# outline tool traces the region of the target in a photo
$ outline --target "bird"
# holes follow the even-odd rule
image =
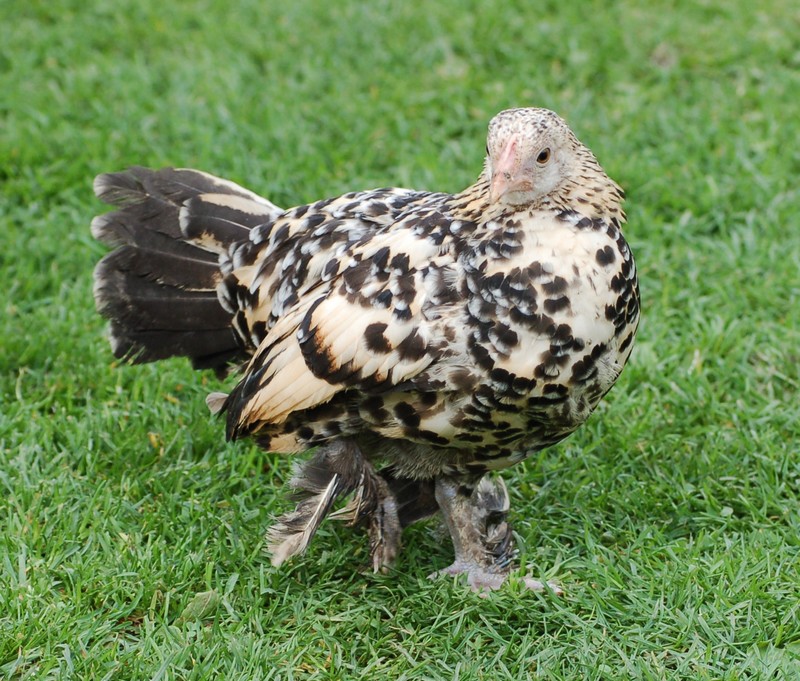
[[[484,594],[501,587],[516,568],[517,551],[509,519],[509,491],[499,472],[564,439],[584,423],[617,380],[631,352],[640,317],[639,285],[633,254],[622,232],[624,192],[559,115],[544,108],[515,108],[499,112],[489,121],[484,165],[475,183],[456,194],[396,188],[356,191],[285,209],[230,181],[194,169],[131,167],[122,172],[101,174],[94,181],[95,196],[116,209],[93,218],[92,236],[113,248],[94,268],[94,296],[97,310],[108,322],[113,355],[141,364],[180,355],[230,381],[230,391],[208,394],[207,408],[224,419],[227,440],[252,437],[264,450],[296,456],[289,485],[295,506],[277,518],[266,534],[272,563],[277,566],[304,552],[326,516],[365,529],[372,569],[390,572],[399,556],[402,531],[413,523],[439,514],[452,540],[455,561],[432,575],[464,575],[471,590]],[[559,585],[524,576],[526,588],[560,590]]]

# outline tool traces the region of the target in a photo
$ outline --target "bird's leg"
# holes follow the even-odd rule
[[[508,499],[505,487],[499,477],[494,484],[486,476],[476,485],[442,476],[436,479],[435,495],[453,542],[455,562],[440,572],[451,575],[466,573],[469,585],[475,590],[500,588],[508,573],[508,568],[513,552],[513,541],[510,529],[504,519],[508,508]],[[478,505],[478,489],[482,486],[488,491],[489,486],[493,486],[495,509]],[[486,534],[488,516],[493,515],[493,527],[497,550],[493,552]]]
[[[350,493],[362,484],[368,466],[372,470],[355,443],[345,440],[340,440],[322,446],[309,461],[297,465],[289,485],[294,491],[293,497],[298,501],[295,509],[280,516],[269,530],[267,536],[273,564],[278,566],[290,557],[304,552],[322,522],[329,513],[337,499]]]
[[[468,583],[472,590],[483,593],[500,588],[510,573],[515,555],[512,531],[506,519],[509,507],[509,497],[502,478],[485,476],[475,483],[440,475],[436,480],[435,495],[453,542],[455,553],[455,562],[438,573],[451,575],[466,574]],[[534,590],[544,590],[546,585],[525,576],[524,582],[527,587]],[[547,584],[559,594],[560,590],[556,585]]]
[[[399,551],[402,528],[398,515],[398,508],[394,495],[383,478],[372,470],[377,499],[374,510],[370,516],[368,530],[370,541],[370,553],[374,572],[385,572],[394,562]]]
[[[366,525],[370,541],[370,553],[373,570],[377,572],[386,571],[393,563],[399,551],[402,526],[398,513],[398,505],[394,493],[385,479],[377,472],[369,461],[363,460],[359,480],[355,487],[354,495],[345,507],[331,515],[332,518],[349,521],[351,525]]]

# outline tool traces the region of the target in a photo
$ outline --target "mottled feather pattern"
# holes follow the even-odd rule
[[[504,513],[491,511],[504,497],[498,483],[479,483],[486,472],[505,468],[566,437],[586,420],[617,379],[630,354],[639,319],[639,293],[635,263],[622,233],[624,193],[559,116],[543,109],[512,109],[499,114],[490,122],[484,170],[473,185],[455,195],[391,188],[354,192],[285,210],[234,184],[199,171],[137,168],[98,177],[95,192],[119,210],[94,219],[95,237],[118,248],[97,266],[95,293],[99,310],[110,319],[115,353],[147,361],[181,353],[219,372],[238,364],[242,375],[229,394],[209,395],[209,408],[225,414],[228,438],[254,436],[265,449],[294,454],[319,445],[319,453],[292,483],[306,494],[296,509],[277,524],[272,541],[276,563],[303,550],[338,497],[355,494],[340,516],[368,525],[374,567],[390,563],[398,549],[401,526],[441,509],[456,544],[457,566],[471,565],[471,585],[496,584],[481,571],[506,571],[514,549]],[[459,534],[457,519],[474,529]]]
[[[414,212],[356,241],[335,256],[340,272],[321,284],[313,304],[292,308],[296,340],[285,331],[273,334],[284,342],[279,351],[267,342],[255,356],[246,373],[253,374],[272,361],[253,397],[229,404],[235,435],[256,431],[269,436],[270,422],[280,420],[263,409],[262,403],[279,404],[284,416],[296,409],[282,398],[292,384],[301,394],[305,385],[324,401],[341,401],[351,413],[354,399],[402,385],[404,393],[385,397],[385,419],[369,419],[372,431],[428,444],[448,446],[454,441],[480,449],[477,460],[498,459],[485,467],[499,468],[565,436],[586,419],[618,375],[629,351],[638,313],[638,294],[630,252],[618,228],[609,222],[563,210],[556,214],[532,213],[524,230],[518,217],[495,220],[481,227],[454,214],[449,205],[460,200],[438,196],[437,223]],[[310,438],[297,431],[293,452],[327,440],[316,428]],[[598,380],[585,390],[567,390],[575,377]],[[435,392],[433,404],[426,405],[416,386]],[[417,229],[425,218],[431,230]],[[278,431],[283,444],[289,439],[284,431]],[[551,229],[552,220],[561,224],[560,231]],[[598,303],[604,315],[597,319]]]

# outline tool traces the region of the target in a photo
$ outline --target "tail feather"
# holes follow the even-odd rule
[[[250,229],[281,214],[282,210],[267,200],[233,183],[197,170],[165,168],[156,171],[141,167],[132,167],[125,171],[98,175],[94,182],[94,192],[101,201],[120,208],[116,211],[96,217],[92,224],[92,232],[95,238],[112,246],[124,244],[147,248],[154,242],[163,247],[152,249],[172,252],[172,247],[184,252],[193,247],[192,240],[205,232],[213,235],[220,249],[224,249],[233,242],[247,238]],[[209,252],[206,248],[206,259],[215,261],[216,248]],[[223,224],[219,220],[221,211],[225,211]]]
[[[179,212],[176,206],[158,202],[149,197],[143,197],[141,202],[116,211],[95,217],[91,224],[91,231],[94,238],[110,246],[130,246],[156,252],[162,252],[189,259],[195,259],[211,263],[217,262],[217,255],[198,248],[192,244],[182,240],[182,236],[178,230],[179,224]]]
[[[221,277],[216,259],[212,261],[197,257],[187,257],[165,252],[127,246],[123,246],[108,254],[98,263],[96,274],[105,278],[115,274],[119,277],[123,275],[154,284],[191,291],[213,291]]]
[[[179,206],[191,198],[203,194],[221,194],[241,197],[264,207],[265,212],[282,213],[281,209],[262,197],[232,182],[198,170],[188,169],[165,168],[154,170],[138,166],[133,166],[124,171],[101,174],[95,179],[94,190],[99,199],[108,204],[122,207],[140,202],[143,194],[164,200]]]
[[[99,262],[95,270],[95,298],[98,311],[110,320],[111,343],[116,357],[126,356],[137,362],[148,362],[172,356],[188,356],[195,367],[224,371],[229,363],[244,360],[249,352],[233,328],[233,314],[220,303],[215,289],[222,278],[218,260],[233,244],[247,239],[251,228],[275,218],[282,211],[266,200],[235,184],[196,170],[166,168],[158,170],[133,167],[125,171],[100,175],[95,180],[94,191],[101,200],[117,207],[115,211],[96,217],[90,226],[96,239],[117,248]]]
[[[192,331],[202,331],[230,327],[232,315],[220,306],[214,289],[187,289],[143,276],[134,270],[119,268],[119,263],[127,253],[117,251],[99,263],[95,271],[95,293],[100,313],[120,324],[127,325],[133,330]]]
[[[268,210],[263,204],[242,196],[210,193],[194,197],[185,202],[180,212],[180,223],[183,234],[194,243],[212,251],[220,253],[225,252],[229,243],[248,239],[250,230],[274,219],[281,213],[280,209]]]
[[[112,322],[110,326],[111,345],[114,355],[119,358],[124,358],[134,363],[143,363],[155,361],[175,356],[191,357],[192,366],[197,369],[210,369],[223,372],[229,364],[240,361],[244,352],[238,343],[238,339],[229,328],[206,331],[201,335],[192,331],[164,331],[152,330],[134,331]]]

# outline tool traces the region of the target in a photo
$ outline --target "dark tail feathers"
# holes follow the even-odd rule
[[[149,362],[173,356],[188,356],[194,367],[224,371],[230,363],[245,359],[249,352],[232,327],[233,311],[224,309],[217,296],[216,287],[222,278],[217,260],[232,244],[247,239],[251,229],[278,216],[282,211],[271,203],[235,184],[196,170],[167,168],[159,170],[133,167],[123,172],[98,175],[94,183],[94,191],[101,200],[119,208],[115,211],[96,217],[90,227],[95,238],[117,248],[98,263],[94,273],[94,295],[98,311],[110,321],[110,339],[115,356],[129,358],[136,363]]]

